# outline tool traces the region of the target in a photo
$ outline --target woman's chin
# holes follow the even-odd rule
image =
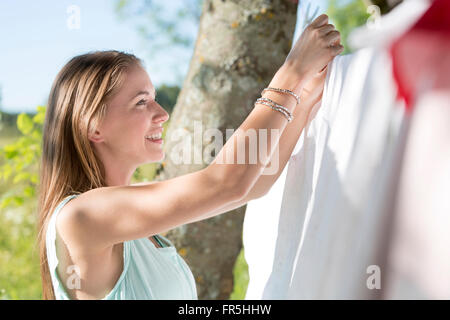
[[[153,152],[151,156],[146,162],[146,163],[150,163],[159,162],[163,161],[165,157],[165,154],[163,150],[160,150],[160,152]]]

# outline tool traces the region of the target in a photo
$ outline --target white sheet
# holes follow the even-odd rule
[[[285,170],[266,196],[248,203],[244,224],[244,246],[250,279],[245,299],[360,299],[376,297],[380,292],[368,289],[366,281],[370,275],[366,269],[372,265],[382,266],[385,258],[380,254],[383,244],[383,229],[388,222],[387,212],[392,205],[393,182],[398,178],[397,166],[404,141],[404,105],[395,99],[395,88],[391,74],[390,59],[383,47],[368,47],[349,55],[336,57],[329,67],[321,106],[301,137]],[[412,13],[407,3],[396,8],[397,24],[406,23],[418,17],[417,10]]]
[[[390,237],[387,263],[384,274],[386,286],[383,295],[383,299],[450,299],[450,91],[434,90],[423,95],[415,106],[407,141],[397,197],[397,204],[393,221],[391,225],[392,233]]]

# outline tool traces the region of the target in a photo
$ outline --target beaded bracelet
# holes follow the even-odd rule
[[[282,109],[271,104],[267,102],[262,100],[260,101],[257,100],[255,103],[255,106],[257,103],[265,105],[281,113],[285,116],[289,123],[290,122],[293,120],[292,116],[283,109]]]
[[[264,97],[260,97],[262,98],[258,98],[257,101],[264,101],[268,102],[272,104],[278,108],[282,109],[288,114],[292,117],[292,113],[285,107],[268,98]]]
[[[283,93],[287,93],[291,95],[296,99],[297,103],[297,105],[300,104],[300,99],[298,95],[291,91],[287,89],[276,88],[270,87],[268,87],[262,90],[261,95],[267,90],[279,92]]]
[[[267,98],[260,98],[255,101],[258,103],[266,102],[262,104],[268,105],[265,103],[269,103],[273,108],[271,109],[276,110],[282,112],[286,117],[288,119],[293,119],[292,114],[288,109],[283,106],[278,104],[271,100]],[[289,120],[287,121],[291,122]]]

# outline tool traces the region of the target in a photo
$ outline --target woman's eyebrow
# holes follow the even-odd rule
[[[144,94],[149,95],[151,94],[147,91],[139,91],[132,99],[136,98],[138,96]],[[154,93],[153,97],[156,97],[156,91],[154,88]]]

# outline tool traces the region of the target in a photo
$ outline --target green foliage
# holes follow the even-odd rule
[[[230,296],[229,300],[244,300],[246,293],[249,280],[248,270],[248,266],[245,259],[244,253],[244,249],[242,249],[237,258],[233,272],[234,278],[234,284],[233,291]]]
[[[17,209],[1,210],[0,219],[0,299],[42,299],[39,265],[39,258],[36,241],[36,225],[35,216],[32,214],[34,207],[32,203],[27,203],[22,207]]]
[[[341,35],[341,42],[344,46],[344,52],[341,54],[345,54],[351,52],[351,51],[347,43],[347,38],[349,34],[353,29],[366,23],[366,22],[370,15],[367,13],[365,3],[361,0],[357,0],[345,1],[345,4],[339,5],[337,0],[328,0],[328,4],[327,13],[331,21],[339,31]]]
[[[0,144],[0,207],[0,299],[41,299],[41,287],[39,267],[39,259],[36,240],[36,215],[34,215],[36,202],[36,188],[38,184],[38,163],[41,153],[42,130],[45,114],[45,107],[37,106],[37,112],[33,117],[23,112],[16,117],[17,130],[6,130],[2,127]]]
[[[42,128],[45,115],[45,106],[38,106],[36,115],[31,118],[28,114],[22,113],[17,117],[17,127],[22,135],[12,143],[6,145],[0,149],[1,164],[0,169],[0,180],[6,185],[14,186],[0,195],[0,209],[3,209],[10,205],[21,206],[27,201],[34,200],[35,196],[35,191],[38,184],[38,165],[41,152]]]
[[[175,105],[180,91],[180,87],[178,86],[171,86],[161,85],[161,86],[157,88],[157,92],[156,101],[170,114],[171,114]]]

